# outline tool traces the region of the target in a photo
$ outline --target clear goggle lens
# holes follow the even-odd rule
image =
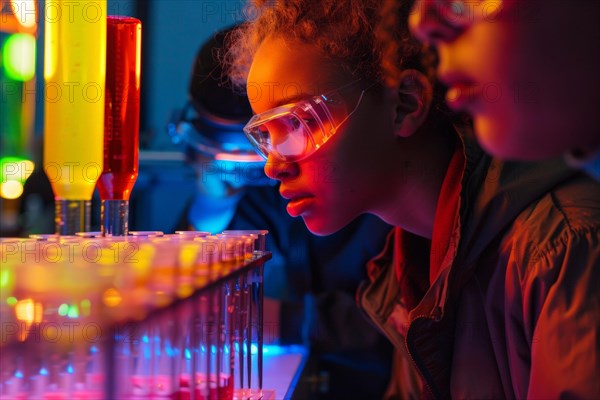
[[[273,109],[253,117],[244,129],[251,142],[255,145],[262,156],[266,158],[271,154],[282,160],[290,162],[305,158],[312,154],[332,136],[347,114],[344,104],[322,95],[307,100]],[[340,123],[336,124],[339,119]]]

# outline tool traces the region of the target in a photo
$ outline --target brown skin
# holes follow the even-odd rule
[[[586,153],[593,153],[600,150],[600,135],[597,118],[600,101],[600,53],[596,44],[600,38],[598,27],[600,2],[587,0],[499,0],[466,1],[466,12],[464,18],[457,18],[450,13],[452,2],[448,0],[419,0],[415,4],[409,20],[412,32],[421,40],[432,44],[437,48],[440,60],[438,71],[439,79],[450,87],[447,97],[452,108],[469,112],[473,117],[476,135],[481,145],[493,155],[504,158],[534,160],[557,156],[576,149]],[[473,95],[459,98],[460,94],[469,93]]]
[[[392,89],[372,88],[366,92],[356,112],[344,123],[333,137],[311,156],[298,162],[284,163],[270,156],[265,171],[269,177],[281,181],[280,193],[291,200],[287,211],[293,216],[302,216],[308,228],[315,234],[325,235],[337,232],[362,213],[373,213],[389,223],[425,237],[431,237],[439,192],[453,149],[453,135],[443,135],[430,124],[426,123],[431,102],[431,88],[426,78],[417,71],[405,71],[399,87]],[[312,45],[270,37],[263,42],[255,55],[248,79],[248,87],[274,88],[270,91],[262,90],[263,96],[248,92],[254,112],[261,113],[289,101],[290,94],[283,89],[295,85],[306,97],[317,95],[341,87],[354,80],[336,61],[328,58]],[[355,105],[361,93],[359,88],[348,96],[349,104]]]

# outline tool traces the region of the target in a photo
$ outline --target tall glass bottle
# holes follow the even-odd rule
[[[141,45],[141,22],[137,19],[129,17],[109,16],[107,20],[107,49],[104,139],[104,167],[98,183],[98,187],[102,203],[101,228],[104,236],[113,236],[128,235],[128,214],[130,194],[138,175],[139,129],[140,87]]]
[[[91,200],[96,183],[103,169],[104,93],[106,58],[106,26],[107,0],[81,1],[77,2],[65,1],[56,1],[46,7],[45,28],[44,75],[45,80],[44,101],[45,118],[44,137],[44,168],[53,188],[56,205],[56,233],[66,235],[89,230]]]

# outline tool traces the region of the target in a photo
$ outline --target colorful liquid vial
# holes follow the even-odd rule
[[[128,234],[128,214],[130,194],[138,175],[139,133],[141,47],[141,22],[135,18],[120,16],[108,16],[107,21],[107,51],[106,68],[103,170],[97,185],[102,202],[101,227],[104,236],[119,236]]]
[[[53,2],[46,7],[45,26],[44,76],[45,80],[44,97],[44,169],[52,185],[56,204],[56,233],[66,235],[89,230],[91,200],[96,183],[103,169],[104,103],[105,70],[106,66],[106,28],[107,2],[100,0],[75,2],[63,1]]]

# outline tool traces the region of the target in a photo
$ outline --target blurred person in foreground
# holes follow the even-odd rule
[[[600,52],[596,44],[600,38],[598,20],[600,16],[600,2],[591,0],[502,0],[455,1],[447,0],[420,0],[415,2],[410,18],[410,25],[415,36],[436,48],[439,55],[438,78],[449,88],[445,98],[452,109],[467,112],[473,117],[476,136],[482,147],[492,155],[505,159],[528,160],[542,160],[563,155],[568,163],[583,170],[600,181],[600,132],[597,121],[600,104]],[[392,8],[404,1],[390,0],[388,7]],[[399,16],[389,9],[386,14],[390,19]]]

